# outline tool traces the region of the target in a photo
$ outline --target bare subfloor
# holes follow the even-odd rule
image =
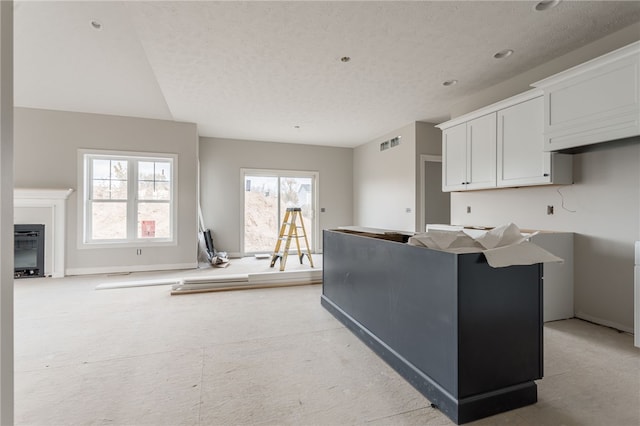
[[[256,424],[333,425],[370,423],[381,425],[424,424],[449,426],[451,422],[320,306],[320,285],[169,296],[169,285],[96,291],[94,285],[124,278],[99,276],[15,281],[15,381],[16,425],[221,425]],[[632,336],[575,319],[545,325],[545,378],[538,382],[539,403],[472,423],[480,425],[640,425],[640,351],[633,347]],[[136,274],[137,280],[162,274]]]

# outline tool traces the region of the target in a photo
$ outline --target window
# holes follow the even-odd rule
[[[84,172],[83,187],[84,200],[83,205],[83,244],[146,243],[173,243],[175,239],[175,156],[163,154],[104,153],[97,151],[88,152],[83,151],[81,155]]]

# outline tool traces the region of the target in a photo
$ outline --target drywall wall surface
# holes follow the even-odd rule
[[[0,2],[0,425],[14,425],[14,419],[14,269],[13,198],[14,123],[13,100],[13,49],[14,33],[13,18],[14,6],[13,1]]]
[[[416,124],[412,123],[367,143],[354,148],[353,174],[354,184],[354,224],[358,226],[405,231],[415,231],[416,221]],[[380,144],[397,136],[401,136],[401,142],[398,146],[381,151]]]
[[[24,108],[15,108],[15,188],[26,188],[75,189],[67,201],[66,240],[66,274],[75,274],[162,269],[177,267],[197,267],[197,129],[195,124],[160,120]],[[136,256],[137,248],[80,249],[78,244],[82,229],[80,217],[78,187],[82,172],[78,166],[78,149],[98,149],[139,152],[170,153],[178,155],[178,196],[177,245],[160,247],[141,246],[142,254]]]
[[[456,117],[531,89],[531,84],[547,77],[632,43],[640,39],[640,22],[630,26],[609,35],[544,64],[542,64],[512,78],[466,97],[452,107],[450,112],[452,119]]]
[[[640,232],[640,195],[638,189],[640,178],[640,138],[634,143],[601,145],[592,151],[574,155],[574,185],[538,187],[451,193],[451,223],[463,225],[497,226],[512,221],[522,228],[576,232],[574,243],[575,311],[579,317],[626,330],[633,331],[633,294],[634,243]],[[550,205],[554,207],[554,215],[548,215],[546,208]],[[466,213],[468,205],[472,213]]]
[[[352,204],[353,184],[352,169],[353,149],[333,147],[212,138],[201,137],[200,142],[201,205],[205,226],[211,229],[216,249],[236,255],[240,253],[242,233],[241,202],[241,192],[243,188],[241,181],[241,168],[276,170],[285,170],[318,172],[319,209],[324,208],[324,212],[317,211],[320,230],[352,225],[353,211]],[[321,250],[321,239],[316,246]]]
[[[415,208],[415,222],[414,231],[423,231],[424,227],[422,221],[421,209],[426,208],[422,203],[422,193],[426,191],[425,183],[421,179],[421,155],[428,155],[441,156],[442,150],[442,131],[434,126],[436,124],[423,122],[415,122],[416,143],[415,166],[416,174],[415,178],[416,180],[415,187],[416,191],[415,196],[416,203]]]
[[[426,155],[442,155],[442,131],[434,126],[437,124],[423,122],[415,122],[416,130],[416,146],[417,162],[419,162],[419,155],[425,154]]]

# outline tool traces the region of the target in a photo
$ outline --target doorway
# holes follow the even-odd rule
[[[318,233],[315,212],[318,176],[318,172],[298,171],[270,170],[242,169],[242,176],[243,187],[242,192],[243,213],[242,230],[242,245],[241,250],[244,256],[259,253],[271,253],[276,244],[285,210],[289,207],[298,207],[302,209],[302,214],[311,252],[315,251],[316,239]]]
[[[425,232],[427,224],[450,224],[450,192],[442,192],[442,157],[433,155],[420,155],[421,191],[421,202],[420,227],[419,232]]]

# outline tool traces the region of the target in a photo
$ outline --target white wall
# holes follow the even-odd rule
[[[638,189],[640,178],[640,139],[629,143],[611,143],[599,146],[592,151],[574,155],[574,185],[563,187],[555,186],[455,193],[451,197],[451,222],[455,224],[495,226],[510,221],[524,228],[577,232],[574,243],[575,311],[579,317],[626,330],[633,331],[633,242],[640,238],[640,195]],[[469,97],[457,105],[452,115],[456,116],[527,90],[530,83],[638,40],[640,33],[640,24],[636,24],[505,82]],[[553,205],[555,210],[553,217],[546,214],[546,205]],[[466,214],[466,206],[471,206],[471,214]]]
[[[2,1],[0,5],[0,425],[13,425],[14,419],[14,341],[13,276],[14,269],[13,256],[13,153],[14,145],[13,124],[13,1]]]
[[[494,226],[512,221],[522,228],[575,232],[574,248],[575,306],[576,314],[580,317],[631,331],[633,327],[633,290],[634,242],[639,234],[640,198],[637,190],[640,179],[640,140],[633,144],[608,148],[605,144],[601,150],[574,155],[574,185],[452,193],[452,224]],[[554,205],[554,215],[546,215],[547,205]],[[466,206],[471,206],[471,214],[466,213]]]
[[[234,255],[239,255],[242,235],[241,207],[241,168],[307,171],[319,171],[319,203],[317,216],[319,220],[320,230],[352,225],[353,210],[352,149],[333,147],[211,138],[201,137],[200,142],[201,205],[205,226],[211,230],[216,248]],[[319,212],[319,208],[325,208],[325,212]]]
[[[353,173],[354,179],[354,223],[358,226],[414,232],[420,228],[420,192],[423,186],[420,180],[420,154],[440,155],[441,151],[440,132],[428,123],[415,122],[356,147],[354,151]],[[401,145],[380,152],[380,143],[401,135]]]
[[[136,255],[137,248],[77,249],[83,223],[79,220],[78,191],[72,193],[67,202],[66,241],[66,274],[72,274],[167,269],[197,267],[197,156],[198,140],[196,124],[167,121],[93,114],[22,108],[15,108],[15,188],[78,189],[79,178],[82,172],[78,167],[78,152],[80,148],[178,154],[178,211],[177,230],[178,244],[174,246],[156,247],[142,246],[142,255]]]
[[[354,224],[358,226],[406,231],[415,231],[416,185],[416,139],[415,122],[394,131],[386,134],[368,143],[359,146],[354,149],[353,174],[354,184]],[[401,142],[398,146],[380,152],[380,143],[388,140],[401,135]],[[405,211],[410,208],[410,212]]]

